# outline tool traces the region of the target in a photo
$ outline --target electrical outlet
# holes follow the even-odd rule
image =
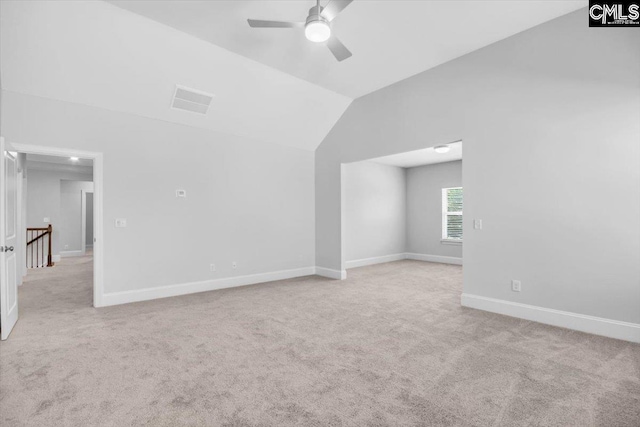
[[[50,223],[50,219],[49,217],[45,217],[43,220],[44,223]]]
[[[176,189],[176,197],[181,198],[186,198],[186,190],[182,189],[178,189],[177,191]]]
[[[216,265],[214,264],[210,264],[210,271],[215,272],[216,270]]]
[[[232,262],[232,268],[235,269],[237,268],[237,262],[233,261],[235,262]]]
[[[115,220],[115,227],[120,228],[127,227],[127,220],[124,218],[119,218]]]
[[[521,290],[521,281],[517,280],[512,280],[511,284],[512,290],[512,291],[516,292],[520,292]]]

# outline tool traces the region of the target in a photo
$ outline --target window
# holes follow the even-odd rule
[[[442,239],[448,241],[457,241],[461,242],[463,237],[463,187],[457,187],[453,188],[442,188]]]

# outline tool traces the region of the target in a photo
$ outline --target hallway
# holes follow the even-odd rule
[[[23,283],[19,288],[19,320],[10,338],[15,339],[26,338],[31,339],[44,335],[49,336],[53,333],[72,327],[77,327],[80,318],[84,318],[89,311],[94,312],[93,303],[93,256],[89,250],[85,256],[63,258],[51,268],[39,268],[29,269]]]

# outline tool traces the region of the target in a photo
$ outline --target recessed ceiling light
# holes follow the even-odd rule
[[[69,160],[73,162],[75,162],[79,161],[79,158],[77,157],[70,157]]]
[[[436,146],[434,149],[436,153],[440,153],[441,154],[446,153],[450,151],[450,147],[447,145],[443,145],[439,146]]]

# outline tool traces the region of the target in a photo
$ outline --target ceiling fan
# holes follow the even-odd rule
[[[319,43],[326,42],[329,49],[338,61],[342,61],[352,56],[352,54],[340,41],[336,36],[331,34],[331,21],[354,0],[331,0],[324,8],[320,4],[320,0],[317,0],[317,4],[309,10],[309,14],[305,22],[292,22],[278,21],[258,20],[248,19],[249,25],[254,28],[304,28],[306,38],[311,41]]]

